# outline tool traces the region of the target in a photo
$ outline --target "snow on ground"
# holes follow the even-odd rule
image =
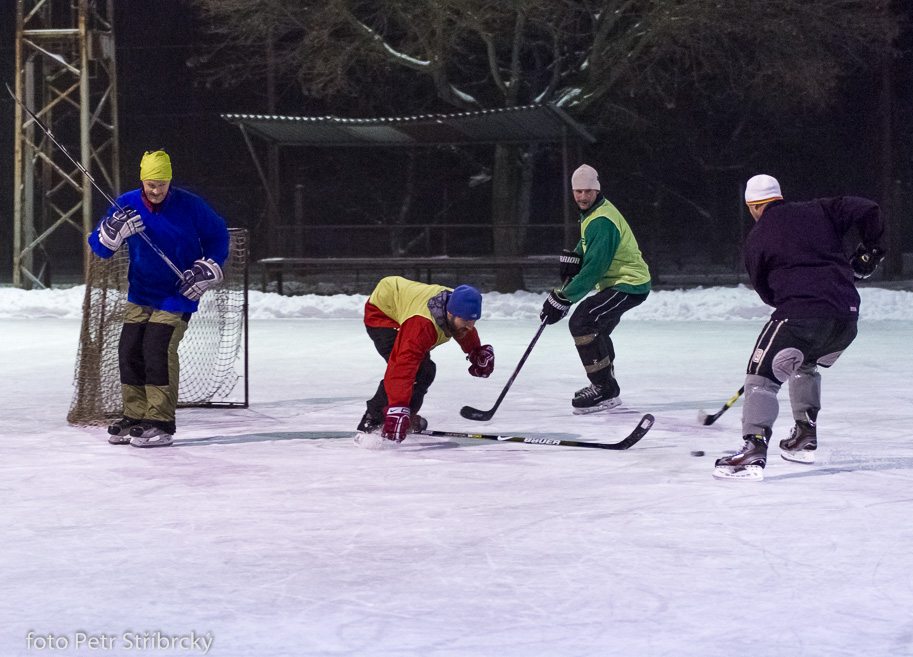
[[[458,347],[447,343],[433,352],[439,373],[422,410],[434,428],[606,442],[620,440],[646,411],[655,415],[656,425],[642,442],[625,452],[412,436],[399,447],[370,452],[354,445],[354,427],[384,368],[359,320],[364,297],[251,295],[250,409],[179,411],[175,447],[158,451],[109,446],[103,430],[67,426],[83,290],[0,291],[0,361],[3,365],[0,454],[0,656],[68,655],[365,656],[828,656],[913,654],[913,580],[908,563],[913,534],[913,464],[910,339],[913,334],[913,293],[864,288],[859,337],[831,370],[825,372],[818,464],[808,467],[771,457],[763,483],[717,482],[711,476],[713,458],[740,446],[739,404],[708,428],[696,424],[697,409],[718,410],[742,383],[745,363],[768,311],[746,287],[657,292],[623,319],[614,336],[624,405],[612,413],[580,417],[570,414],[570,396],[586,382],[565,323],[546,330],[491,423],[473,423],[458,416],[461,405],[490,408],[537,330],[542,294],[485,295],[485,317],[478,325],[482,339],[494,345],[498,365],[490,380],[472,379]],[[786,389],[774,441],[787,434],[790,423]]]
[[[765,320],[771,312],[750,288],[741,285],[729,288],[718,287],[681,290],[660,290],[652,292],[647,303],[627,313],[625,319],[656,320]],[[251,319],[358,319],[362,317],[365,295],[316,295],[284,296],[252,290],[249,294],[249,315]],[[67,318],[81,318],[85,286],[75,286],[70,288],[28,291],[10,288],[0,288],[0,319],[24,319],[48,317]],[[862,300],[862,318],[869,320],[913,320],[913,292],[867,287],[859,289]],[[543,294],[528,292],[506,294],[493,292],[485,294],[485,320],[516,319],[535,319],[541,309]]]

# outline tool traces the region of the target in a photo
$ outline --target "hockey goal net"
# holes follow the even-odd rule
[[[222,286],[203,295],[197,312],[193,314],[179,347],[180,371],[178,406],[227,406],[248,407],[247,367],[248,237],[246,230],[233,228],[229,230],[230,240],[229,254],[223,266],[224,280]],[[118,345],[127,299],[127,274],[129,261],[126,249],[122,249],[109,259],[102,259],[92,255],[87,269],[83,316],[74,383],[75,389],[67,419],[73,425],[104,425],[112,418],[122,416],[122,398],[118,361]]]

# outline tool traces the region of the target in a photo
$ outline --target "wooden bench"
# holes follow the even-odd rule
[[[270,282],[276,280],[277,292],[282,295],[285,275],[294,273],[303,276],[332,272],[347,272],[354,273],[358,282],[361,273],[368,271],[375,275],[387,275],[402,274],[415,280],[431,283],[433,273],[447,270],[454,271],[480,271],[516,268],[524,270],[530,269],[553,270],[557,278],[558,256],[531,256],[506,258],[484,257],[453,257],[442,256],[438,257],[308,258],[281,257],[267,258],[259,260],[263,273],[262,288],[265,292]]]

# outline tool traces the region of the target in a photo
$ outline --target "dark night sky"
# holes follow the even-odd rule
[[[245,184],[251,184],[252,165],[239,131],[218,116],[221,112],[257,109],[231,93],[215,94],[198,89],[192,84],[186,61],[191,54],[195,26],[194,15],[185,2],[177,0],[149,0],[142,2],[115,2],[115,11],[120,129],[122,192],[138,186],[139,161],[145,150],[164,148],[172,156],[176,183],[201,195],[232,225],[246,225],[250,195],[238,190],[238,177]],[[13,103],[4,90],[0,105],[0,124],[7,126],[0,131],[0,171],[5,172],[0,181],[0,284],[11,279],[13,219],[12,186],[13,150]],[[0,78],[12,87],[15,80],[15,0],[0,0]],[[105,205],[100,195],[95,202],[98,213]],[[71,153],[77,152],[78,143],[65,143]],[[231,210],[240,205],[242,212]]]
[[[215,93],[193,86],[186,62],[191,53],[198,23],[187,2],[179,0],[148,0],[141,2],[116,2],[117,61],[119,82],[122,176],[124,191],[137,185],[138,161],[145,150],[162,147],[172,155],[176,183],[202,195],[233,226],[251,226],[260,206],[260,186],[239,130],[218,117],[223,112],[264,112],[261,97],[248,98],[240,91]],[[803,196],[848,193],[872,196],[876,194],[875,168],[864,163],[875,161],[873,134],[876,127],[873,79],[869,76],[855,81],[830,115],[827,135],[833,144],[808,144],[818,161],[813,167],[799,163],[799,153],[779,153],[775,150],[754,164],[763,167],[780,166]],[[0,107],[0,181],[0,283],[10,281],[12,238],[12,171],[13,101],[3,96]],[[14,79],[15,0],[0,0],[0,77],[12,86]],[[897,140],[910,144],[913,67],[910,63],[910,31],[901,45],[907,50],[898,67],[898,98],[902,112]],[[901,175],[910,176],[909,149],[903,149]],[[784,159],[796,159],[796,166],[783,165]]]

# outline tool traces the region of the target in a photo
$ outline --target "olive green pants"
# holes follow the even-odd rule
[[[125,417],[150,421],[173,433],[178,393],[179,371],[178,346],[187,328],[190,314],[169,312],[138,305],[128,302],[119,343],[119,362]]]

